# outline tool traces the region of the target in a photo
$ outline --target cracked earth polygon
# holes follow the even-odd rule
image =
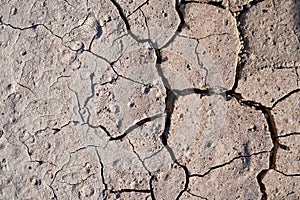
[[[90,1],[63,0],[51,1],[0,1],[0,112],[0,199],[168,199],[299,199],[299,147],[300,107],[299,98],[300,28],[299,2],[295,0],[252,0],[234,1],[220,0],[206,1],[112,0]]]

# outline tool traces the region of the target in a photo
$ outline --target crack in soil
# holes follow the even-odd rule
[[[226,162],[212,167],[205,172],[206,173],[200,174],[190,174],[190,177],[201,177],[201,178],[206,176],[211,172],[215,170],[223,167],[230,164],[236,160],[246,158],[251,158],[253,156],[260,155],[265,153],[269,153],[271,151],[263,151],[259,152],[253,153],[249,155],[240,155],[236,157],[235,157],[230,160]]]
[[[186,192],[191,195],[203,199],[208,199],[189,192],[189,187],[190,177],[204,177],[214,170],[216,170],[230,164],[238,159],[246,159],[260,154],[269,153],[269,167],[260,171],[256,177],[262,195],[261,199],[264,200],[268,197],[263,179],[269,170],[274,170],[285,176],[300,176],[300,174],[287,174],[276,169],[276,157],[278,148],[287,148],[279,143],[279,138],[294,135],[300,135],[300,133],[296,132],[280,136],[278,134],[273,114],[270,112],[274,107],[288,98],[292,95],[300,91],[299,89],[291,91],[276,101],[271,107],[267,107],[257,102],[244,99],[241,94],[234,91],[238,88],[238,84],[249,54],[249,45],[244,37],[243,28],[243,20],[244,14],[248,12],[251,7],[265,0],[255,0],[244,6],[242,11],[237,14],[230,11],[235,18],[237,23],[237,28],[242,46],[238,54],[239,60],[236,67],[236,71],[234,83],[232,89],[222,93],[215,93],[209,89],[189,88],[179,90],[171,88],[169,81],[164,75],[161,65],[162,61],[161,51],[172,43],[182,30],[185,24],[184,13],[184,8],[185,4],[194,3],[203,3],[198,1],[193,1],[175,0],[175,9],[180,21],[175,32],[169,40],[159,49],[151,40],[146,17],[141,8],[150,2],[147,0],[141,4],[132,12],[126,17],[121,6],[116,0],[110,0],[117,10],[126,27],[127,32],[133,39],[139,43],[148,43],[151,47],[155,49],[156,61],[155,65],[157,72],[163,83],[166,95],[165,102],[165,109],[166,117],[163,132],[160,136],[161,141],[164,147],[168,152],[173,162],[183,169],[185,174],[185,182],[184,187],[178,194],[176,199],[179,199]],[[203,174],[191,174],[186,166],[179,163],[172,149],[168,144],[168,138],[170,133],[171,121],[176,101],[179,96],[186,96],[193,94],[200,94],[200,97],[205,96],[211,96],[214,94],[224,94],[228,97],[233,97],[238,101],[241,106],[247,106],[263,112],[269,130],[273,146],[270,151],[264,151],[235,157],[228,161],[212,167]],[[153,116],[142,119],[126,129],[124,133],[118,136],[112,136],[105,126],[101,125],[91,125],[90,120],[91,113],[87,107],[90,100],[94,97],[95,93],[94,72],[90,74],[91,86],[91,95],[87,97],[81,108],[78,95],[75,90],[68,87],[76,96],[78,111],[83,124],[87,124],[91,128],[95,129],[100,128],[104,131],[111,141],[122,140],[130,133],[137,128],[149,122],[157,119],[163,116],[163,114],[157,114]],[[26,27],[17,27],[11,24],[4,23],[0,17],[0,24],[21,31],[31,29],[35,30],[39,26],[44,28],[57,38],[60,39],[63,46],[77,53],[87,52],[107,62],[117,76],[114,80],[115,83],[119,78],[123,78],[132,82],[146,85],[119,74],[114,68],[114,64],[119,60],[122,55],[115,61],[111,62],[105,58],[95,53],[91,50],[93,41],[101,36],[101,27],[98,21],[96,27],[97,31],[90,43],[88,49],[84,49],[84,46],[76,50],[64,44],[63,39],[65,35],[70,34],[71,31],[84,25],[90,15],[90,12],[80,25],[74,27],[67,33],[62,36],[57,35],[53,31],[43,24],[36,24]],[[104,165],[96,146],[90,145],[94,147],[99,161],[101,181],[105,188],[101,192],[103,199],[107,199],[109,193],[117,194],[134,192],[151,194],[145,198],[155,199],[153,184],[155,178],[145,165],[145,159],[141,159],[132,142],[128,139],[134,153],[142,164],[150,177],[149,185],[150,189],[131,189],[125,188],[118,190],[109,189],[104,177]],[[148,39],[140,39],[136,34],[132,33],[128,18],[140,9],[143,14],[148,31]],[[82,147],[70,153],[68,161],[61,166],[55,173],[49,186],[52,192],[54,199],[58,199],[53,186],[52,186],[57,176],[69,162],[72,154],[87,147]],[[70,121],[59,128],[52,128],[55,135],[71,123],[77,124],[79,121]],[[221,2],[208,1],[210,2],[202,2],[222,9],[227,9]],[[25,142],[21,142],[25,146],[28,154],[31,159],[31,153],[29,148]],[[86,120],[81,111],[85,109],[88,114]],[[33,162],[38,162],[41,166],[45,161],[39,160],[30,160]],[[19,83],[17,84],[27,89],[34,94],[32,90],[26,86]],[[204,39],[213,35],[209,35],[203,38],[197,38],[198,44],[200,39]],[[299,80],[299,75],[296,67],[296,73]],[[111,84],[111,82],[106,82],[101,85],[107,84]],[[84,181],[94,174],[90,174]],[[51,128],[51,127],[47,127],[41,131]],[[199,58],[196,53],[198,61],[199,65]],[[218,35],[227,34],[228,33],[222,33]]]
[[[290,177],[300,177],[300,173],[290,174],[288,174],[276,169],[273,170],[285,176]]]
[[[118,136],[114,136],[110,137],[109,141],[122,140],[124,138],[130,133],[137,128],[138,128],[147,123],[155,120],[163,116],[162,114],[156,114],[156,115],[149,117],[147,117],[137,122],[133,125],[127,128],[124,132],[124,133]]]
[[[278,103],[282,102],[292,95],[296,93],[300,92],[300,88],[298,89],[294,89],[296,90],[291,91],[282,97],[277,100],[272,106],[271,109],[273,109]]]
[[[285,137],[287,137],[295,135],[300,135],[300,132],[292,132],[294,133],[285,134],[287,135],[282,135],[278,136],[278,138]]]
[[[97,156],[100,166],[100,175],[103,186],[104,184],[104,188],[101,192],[101,193],[103,200],[106,200],[107,198],[107,194],[106,194],[108,190],[108,185],[105,181],[104,174],[104,165],[102,161],[99,153],[96,147],[95,148],[95,149]]]
[[[245,105],[249,107],[254,108],[257,110],[261,111],[264,115],[265,118],[268,125],[268,128],[270,132],[273,146],[270,152],[269,163],[269,167],[268,169],[264,169],[257,175],[257,179],[259,186],[260,184],[260,189],[262,194],[262,198],[263,200],[267,199],[266,189],[265,186],[262,181],[267,172],[271,169],[275,169],[276,167],[276,157],[278,150],[279,146],[280,147],[276,125],[274,118],[271,112],[271,109],[257,102],[244,99],[241,94],[232,91],[228,91],[226,95],[232,96],[238,100],[238,101],[242,106]]]

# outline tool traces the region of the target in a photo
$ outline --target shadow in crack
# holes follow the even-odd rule
[[[294,2],[294,11],[293,13],[295,21],[295,34],[297,35],[298,39],[299,42],[300,40],[300,1],[298,0],[293,0]]]

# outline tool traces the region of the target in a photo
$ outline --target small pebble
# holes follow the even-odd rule
[[[142,88],[142,91],[144,94],[148,94],[150,91],[152,87],[152,85],[147,85]]]
[[[134,102],[128,102],[127,106],[131,108],[135,106]]]
[[[47,141],[44,145],[45,150],[46,149],[50,149],[51,148],[51,144],[48,142]]]
[[[116,123],[117,128],[120,129],[122,125],[122,120],[118,120]]]
[[[109,110],[110,108],[111,112],[116,114],[117,113],[120,111],[118,106],[116,105],[111,104],[110,106],[109,104]]]
[[[11,10],[11,15],[16,15],[17,13],[17,8],[13,7]]]
[[[21,50],[21,55],[24,56],[28,53],[24,50],[22,52]]]

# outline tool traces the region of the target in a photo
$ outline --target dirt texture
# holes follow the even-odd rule
[[[0,6],[0,199],[49,199],[158,200],[235,199],[250,200],[296,200],[300,198],[300,0],[97,0],[56,0],[52,1],[32,0],[2,0]]]

